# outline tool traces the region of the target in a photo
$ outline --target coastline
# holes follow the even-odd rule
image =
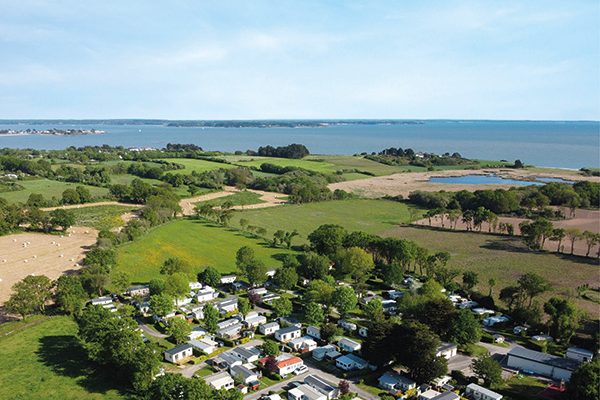
[[[474,169],[403,173],[335,183],[328,185],[330,190],[340,189],[358,194],[364,197],[373,198],[388,196],[401,196],[406,197],[413,191],[456,191],[465,190],[472,191],[490,189],[508,189],[516,186],[511,184],[461,184],[433,183],[429,180],[434,177],[459,177],[469,175],[485,175],[492,174],[504,178],[525,181],[530,181],[536,178],[558,178],[573,181],[585,181],[600,182],[600,177],[586,176],[575,174],[571,171],[558,172],[550,171],[544,172],[537,168],[533,171],[522,169],[515,170],[502,168],[496,169]]]

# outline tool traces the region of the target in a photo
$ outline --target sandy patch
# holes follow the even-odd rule
[[[454,184],[432,183],[428,180],[432,177],[448,177],[481,174],[494,174],[506,178],[527,180],[536,177],[561,178],[574,181],[587,180],[600,182],[600,177],[586,177],[566,172],[543,172],[509,169],[482,169],[478,170],[454,170],[408,173],[401,173],[390,175],[343,182],[334,183],[329,185],[330,190],[340,189],[358,194],[365,197],[374,198],[385,196],[395,196],[400,195],[407,197],[410,193],[418,190],[425,191],[455,191],[466,190],[470,191],[490,189],[507,189],[514,186],[509,184]]]
[[[0,237],[0,305],[9,298],[13,284],[32,274],[39,275],[45,275],[51,279],[56,279],[64,273],[80,269],[77,264],[81,262],[87,249],[96,242],[97,231],[90,228],[74,227],[69,230],[71,236],[50,235],[38,233],[22,233]],[[25,248],[24,243],[28,243]]]
[[[551,221],[555,228],[576,228],[583,232],[585,230],[596,233],[600,233],[600,211],[596,210],[591,210],[577,209],[574,216],[570,218],[569,209],[563,209],[563,213],[569,217],[564,220]],[[515,235],[520,235],[519,223],[527,220],[525,218],[511,217],[504,217],[502,216],[498,218],[499,222],[510,223],[514,226]],[[584,239],[577,239],[574,244],[574,254],[584,256],[587,251],[587,245]],[[556,252],[559,244],[558,241],[547,240],[545,244],[544,249],[549,251]],[[561,252],[570,253],[571,242],[568,238],[564,238],[561,244]],[[431,219],[431,227],[442,227],[442,221],[441,217],[437,216]],[[466,225],[460,220],[456,222],[456,230],[466,231]],[[429,226],[429,220],[425,218],[414,222],[415,225]],[[600,248],[598,245],[591,248],[590,256],[596,257]],[[486,233],[490,231],[490,227],[488,223],[483,223],[481,231]],[[450,221],[444,217],[444,227],[450,229]]]

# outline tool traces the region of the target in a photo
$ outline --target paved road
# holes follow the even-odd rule
[[[334,375],[317,368],[315,363],[308,359],[304,361],[309,371],[299,376],[292,375],[292,377],[267,388],[251,393],[243,398],[247,400],[256,400],[272,391],[277,392],[281,391],[285,387],[294,382],[303,383],[305,376],[313,374],[313,375],[317,375],[329,381],[337,386],[340,380],[341,379]],[[356,393],[362,398],[368,400],[377,400],[379,397],[361,389],[355,385],[351,381],[350,390]]]
[[[156,338],[160,338],[163,339],[168,337],[168,335],[158,332],[153,328],[149,326],[143,322],[139,319],[137,319],[138,324],[144,333]]]

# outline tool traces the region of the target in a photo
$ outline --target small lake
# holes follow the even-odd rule
[[[486,185],[497,184],[521,186],[526,186],[531,185],[540,186],[550,182],[556,182],[573,184],[573,182],[558,178],[538,178],[534,181],[528,181],[505,178],[493,174],[485,175],[479,175],[473,174],[473,175],[438,177],[433,177],[428,181],[432,183],[453,184]]]

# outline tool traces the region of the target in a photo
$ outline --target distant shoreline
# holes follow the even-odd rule
[[[59,129],[53,128],[40,130],[34,129],[27,129],[22,130],[6,129],[0,129],[0,136],[28,136],[35,135],[58,136],[70,136],[93,135],[99,135],[107,133],[103,130],[89,129]]]

